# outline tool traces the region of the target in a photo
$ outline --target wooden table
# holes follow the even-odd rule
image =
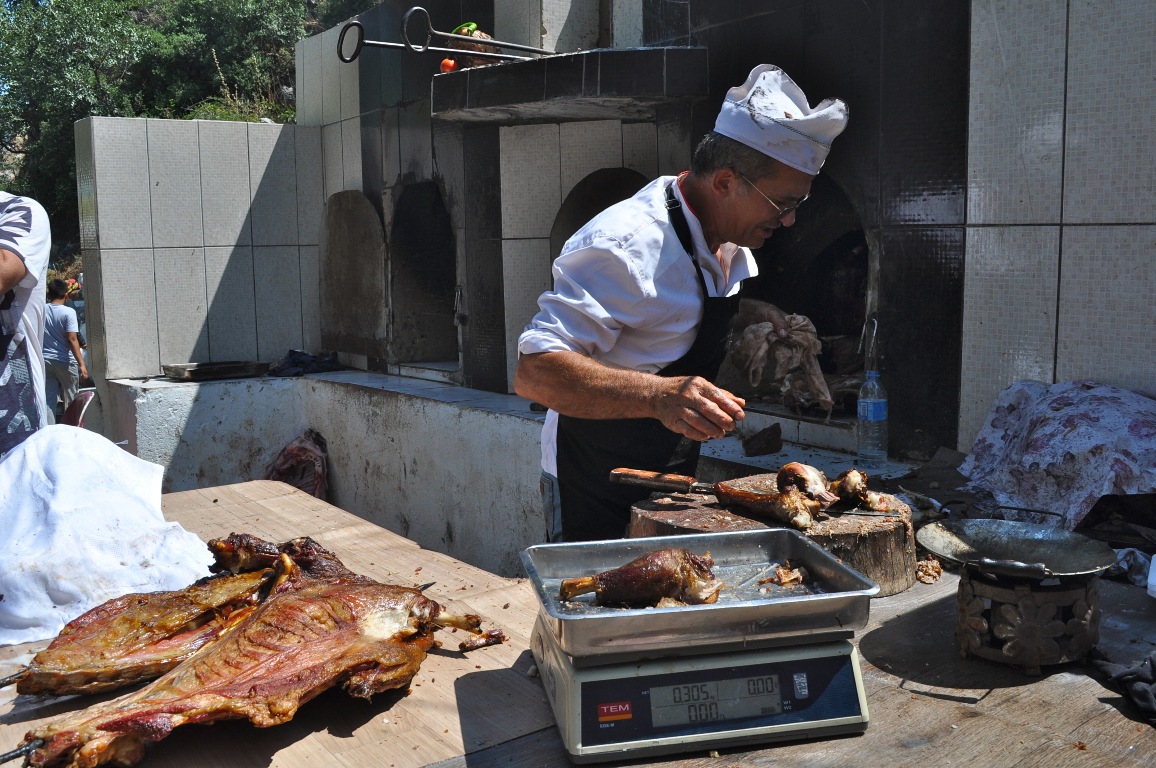
[[[221,722],[209,728],[188,726],[156,745],[142,765],[153,768],[169,766],[251,768],[317,766],[372,768],[430,765],[446,768],[570,766],[538,679],[532,676],[528,639],[538,604],[528,582],[497,577],[433,552],[279,483],[254,482],[165,496],[165,515],[206,538],[243,530],[276,541],[309,534],[337,553],[349,567],[379,579],[409,584],[437,581],[428,593],[453,609],[475,612],[501,626],[512,639],[505,645],[459,655],[451,638],[425,661],[408,695],[385,693],[368,704],[334,690],[305,705],[290,724],[258,730],[242,722]],[[947,572],[940,581],[872,602],[870,624],[856,637],[872,721],[863,735],[758,748],[721,750],[721,760],[702,751],[637,763],[685,768],[800,765],[863,766],[1081,766],[1152,766],[1156,761],[1156,731],[1120,694],[1089,676],[1091,669],[1075,663],[1045,668],[1042,677],[1029,677],[1015,667],[959,656],[953,635],[957,576]],[[1102,580],[1100,651],[1120,663],[1139,661],[1156,647],[1156,603],[1143,588]],[[75,707],[81,700],[57,702],[14,697],[10,688],[0,693],[0,752],[14,747],[31,723]],[[12,670],[13,660],[44,644],[0,648],[0,675]]]

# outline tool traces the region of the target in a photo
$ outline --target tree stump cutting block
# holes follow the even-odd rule
[[[833,513],[830,517],[818,520],[805,534],[841,561],[879,584],[879,597],[897,594],[910,588],[916,581],[916,553],[913,527],[909,519],[901,515],[883,516]],[[632,538],[761,529],[772,527],[788,527],[779,523],[746,516],[738,509],[730,510],[719,504],[713,495],[689,493],[655,496],[632,505],[629,534]]]

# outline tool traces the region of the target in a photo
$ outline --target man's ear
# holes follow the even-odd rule
[[[711,176],[711,183],[712,189],[718,197],[726,198],[731,196],[737,192],[738,188],[741,183],[741,179],[732,168],[726,167],[715,170]]]

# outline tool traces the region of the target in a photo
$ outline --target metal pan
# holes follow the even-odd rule
[[[728,507],[737,506],[757,515],[779,519],[777,512],[782,508],[776,473],[759,474],[710,484],[697,481],[694,477],[674,474],[624,468],[611,470],[610,481],[616,483],[633,485],[671,492],[713,494],[721,504]],[[819,511],[816,503],[814,511]]]
[[[879,593],[879,586],[794,529],[763,529],[746,531],[600,541],[534,545],[521,552],[521,560],[540,600],[544,620],[561,647],[579,666],[604,660],[701,653],[847,637],[867,624],[871,597]],[[697,554],[709,552],[714,560],[713,573],[725,583],[717,603],[666,608],[616,608],[595,605],[591,595],[564,602],[558,595],[562,579],[590,575],[623,565],[643,554],[670,547],[681,547]],[[813,581],[804,587],[760,589],[760,581],[773,563],[805,567]]]
[[[1034,578],[1091,576],[1105,570],[1116,562],[1116,554],[1107,544],[1076,533],[1040,524],[990,519],[941,520],[924,526],[916,532],[917,542],[935,555],[976,568],[983,572],[1018,577]]]

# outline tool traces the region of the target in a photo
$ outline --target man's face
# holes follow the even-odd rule
[[[726,239],[736,244],[750,248],[760,248],[779,226],[791,226],[795,222],[796,208],[809,195],[813,176],[784,165],[779,165],[774,173],[757,179],[748,179],[738,172],[734,174],[733,193],[727,207],[732,231]]]

